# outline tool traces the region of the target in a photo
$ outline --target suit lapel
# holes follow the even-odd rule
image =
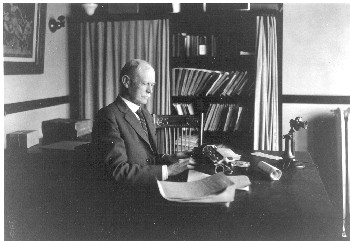
[[[135,115],[120,97],[118,96],[115,102],[120,111],[124,113],[125,114],[124,117],[125,119],[136,132],[150,147],[153,151],[154,149],[151,145],[148,137],[142,127],[140,122]],[[149,123],[149,119],[147,115],[146,116],[146,121],[149,127],[151,126]],[[153,134],[152,137],[153,139]]]
[[[149,143],[148,137],[147,136],[141,125],[140,121],[136,118],[135,114],[133,114],[131,110],[129,112],[125,113],[125,118],[128,123],[133,127],[138,134],[139,135],[148,143]]]

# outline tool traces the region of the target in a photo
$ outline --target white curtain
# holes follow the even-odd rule
[[[280,137],[279,135],[278,90],[278,73],[277,50],[276,20],[274,16],[257,16],[256,43],[256,59],[257,63],[256,78],[254,121],[254,150],[266,150],[279,151],[279,141]]]
[[[93,119],[97,111],[101,108],[113,102],[117,96],[120,90],[119,81],[119,76],[121,69],[126,62],[133,58],[143,59],[149,62],[154,67],[156,74],[156,86],[152,97],[146,106],[150,113],[163,114],[170,114],[170,86],[169,63],[169,19],[160,19],[157,20],[106,21],[81,23],[81,51],[80,93],[79,100],[80,104],[79,113],[80,118],[84,118]]]

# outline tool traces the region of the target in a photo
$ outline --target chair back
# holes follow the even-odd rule
[[[157,131],[157,142],[158,148],[161,153],[168,154],[173,154],[177,152],[181,152],[191,150],[196,147],[202,144],[202,140],[203,132],[202,128],[203,126],[200,115],[153,115],[155,124]]]

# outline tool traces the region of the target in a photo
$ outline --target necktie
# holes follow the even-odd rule
[[[145,118],[141,110],[141,108],[139,108],[136,112],[136,113],[139,117],[142,127],[144,130],[147,136],[148,136],[148,130]]]

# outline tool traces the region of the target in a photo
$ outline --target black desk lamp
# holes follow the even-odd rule
[[[285,135],[282,136],[285,140],[285,146],[284,159],[288,161],[289,163],[292,162],[295,167],[301,169],[305,167],[305,165],[301,162],[296,160],[295,157],[295,144],[294,133],[302,128],[307,129],[307,121],[302,121],[302,117],[297,117],[293,120],[292,118],[290,121],[290,128],[291,126],[289,133]]]

